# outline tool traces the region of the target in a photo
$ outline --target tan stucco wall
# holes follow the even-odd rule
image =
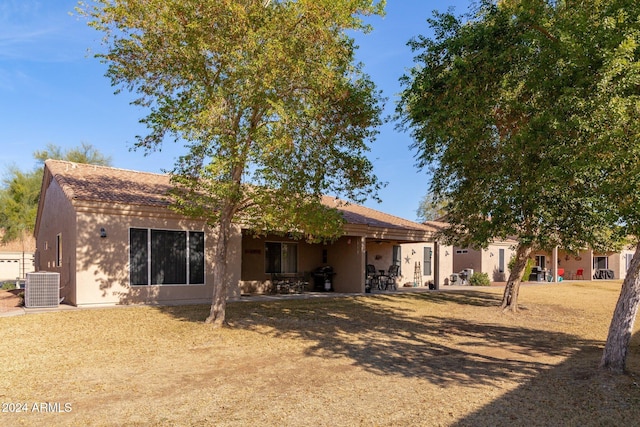
[[[393,250],[394,242],[389,242],[368,240],[366,243],[366,254],[367,264],[374,265],[377,271],[382,270],[387,271],[393,263]],[[404,274],[405,266],[401,264],[401,274]],[[400,255],[404,256],[404,250]]]
[[[351,293],[364,292],[365,280],[365,271],[363,247],[363,237],[346,236],[339,239],[328,247],[328,264],[332,266],[336,274],[333,280],[334,291]]]
[[[207,303],[211,301],[213,290],[213,263],[215,252],[216,235],[215,230],[205,226],[203,222],[187,219],[137,212],[122,213],[94,212],[88,209],[83,209],[78,213],[77,276],[77,305],[123,304],[160,304]],[[129,286],[129,228],[146,228],[164,230],[205,231],[205,285],[167,285]],[[227,276],[231,286],[228,293],[229,297],[239,297],[240,262],[227,262]],[[241,238],[239,229],[236,229],[230,240],[231,259],[236,259],[240,251]],[[107,237],[100,238],[100,228],[105,228]]]
[[[515,249],[512,244],[499,242],[501,243],[492,243],[487,249],[481,251],[482,257],[480,272],[488,274],[489,278],[492,282],[507,282],[510,272],[508,265],[512,257],[515,256]],[[504,250],[504,265],[502,269],[500,267],[500,250]]]
[[[243,293],[263,293],[271,290],[270,284],[271,274],[265,273],[265,242],[284,242],[296,244],[298,249],[297,266],[298,273],[304,275],[309,283],[308,290],[313,290],[314,282],[311,274],[316,268],[328,265],[333,267],[336,274],[333,279],[334,292],[364,292],[364,265],[362,249],[359,247],[361,238],[357,237],[343,237],[330,244],[318,244],[292,240],[281,236],[271,235],[264,237],[254,237],[246,234],[242,239],[242,263],[241,284]],[[326,263],[322,254],[326,252]]]
[[[514,244],[509,242],[494,242],[485,249],[475,250],[477,249],[454,247],[454,263],[453,267],[455,272],[459,272],[465,269],[473,269],[474,273],[487,273],[491,282],[502,282],[508,279],[510,272],[508,265],[510,260],[515,254]],[[504,250],[504,268],[501,272],[500,265],[500,249]],[[465,249],[468,253],[457,253],[457,251],[463,251]]]
[[[36,237],[35,271],[44,271],[60,273],[60,296],[72,304],[76,304],[76,284],[74,271],[75,261],[75,253],[74,249],[76,242],[76,215],[70,202],[56,182],[52,179],[46,189],[45,194],[40,196],[45,200]],[[60,267],[56,266],[56,237],[60,233],[62,240],[62,263]]]
[[[421,278],[416,286],[428,286],[428,282],[436,283],[436,273],[439,273],[439,286],[444,286],[445,280],[453,273],[453,261],[452,246],[438,245],[436,257],[436,243],[433,242],[413,243],[402,244],[402,264],[401,271],[402,275],[398,282],[399,286],[407,285],[414,286],[414,275],[418,262],[419,264]],[[425,267],[424,258],[424,247],[431,248],[432,253],[431,264],[431,274],[425,274],[429,270]]]
[[[472,269],[476,272],[482,272],[482,251],[469,248],[453,247],[454,260],[453,264],[453,268],[454,272],[458,273],[465,269]],[[464,251],[468,251],[465,253],[458,253],[458,251]]]

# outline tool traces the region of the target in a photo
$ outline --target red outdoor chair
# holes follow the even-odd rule
[[[576,279],[581,278],[579,279],[584,279],[583,275],[584,271],[583,269],[578,269],[576,273]]]

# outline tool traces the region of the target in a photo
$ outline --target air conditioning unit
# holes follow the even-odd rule
[[[52,272],[34,272],[26,274],[25,295],[25,307],[30,308],[45,308],[58,307],[59,303],[60,287],[60,274]]]

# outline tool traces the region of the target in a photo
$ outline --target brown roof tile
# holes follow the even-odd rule
[[[46,165],[53,177],[60,185],[67,196],[71,200],[163,207],[169,205],[169,200],[166,195],[171,186],[169,175],[134,171],[109,167],[75,163],[57,160],[47,160]],[[420,231],[435,231],[434,227],[414,222],[359,205],[343,202],[333,197],[325,196],[322,201],[326,205],[335,207],[342,212],[347,223],[372,227],[406,229]]]
[[[47,160],[46,165],[69,199],[74,200],[114,203],[148,206],[167,206],[170,202],[166,195],[171,186],[168,175],[135,171],[109,167],[76,163],[56,160]]]

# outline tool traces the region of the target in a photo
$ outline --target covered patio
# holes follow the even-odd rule
[[[303,283],[303,287],[293,286],[295,292],[318,291],[332,291],[344,293],[365,293],[366,273],[367,264],[375,265],[377,270],[386,270],[393,265],[402,265],[402,245],[409,243],[433,242],[433,236],[437,230],[435,227],[410,221],[359,205],[345,204],[336,206],[343,215],[345,222],[343,235],[333,242],[321,243],[310,243],[300,240],[295,240],[286,235],[269,235],[256,237],[244,230],[242,234],[242,262],[240,286],[242,294],[261,294],[278,292],[278,281],[282,278],[291,277],[293,283]],[[331,199],[327,197],[325,203],[331,203]]]

